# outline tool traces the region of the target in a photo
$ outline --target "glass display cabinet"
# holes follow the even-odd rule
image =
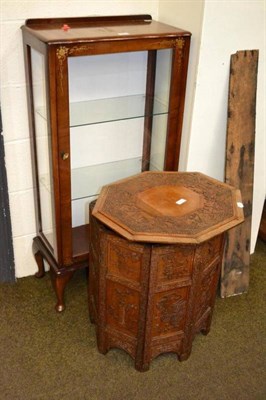
[[[178,166],[190,40],[190,33],[152,20],[151,15],[132,15],[126,16],[92,17],[48,19],[29,19],[22,28],[27,82],[28,105],[31,136],[37,230],[37,235],[34,239],[33,248],[38,267],[37,277],[44,276],[44,260],[48,263],[57,298],[56,311],[64,310],[64,289],[76,269],[88,267],[89,238],[88,233],[89,203],[97,197],[103,185],[148,170],[177,170]]]

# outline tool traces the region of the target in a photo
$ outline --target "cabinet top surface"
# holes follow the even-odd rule
[[[112,40],[117,39],[124,40],[136,38],[173,38],[181,36],[190,36],[189,32],[152,20],[151,15],[132,15],[130,16],[90,17],[68,18],[44,19],[30,19],[22,26],[22,30],[29,33],[45,43],[69,43],[77,41],[82,41],[91,40],[95,41],[100,40]]]
[[[240,192],[228,185],[199,173],[173,172],[145,172],[104,187],[94,208],[93,215],[108,226],[129,240],[160,243],[200,243],[222,233],[244,221]]]

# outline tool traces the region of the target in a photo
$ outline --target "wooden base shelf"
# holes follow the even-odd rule
[[[88,260],[89,254],[89,224],[85,224],[74,228],[72,228],[72,238],[73,252],[73,256],[76,261],[84,260]]]

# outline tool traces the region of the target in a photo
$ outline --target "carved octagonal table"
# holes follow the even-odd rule
[[[111,348],[116,347],[126,350],[135,360],[135,368],[141,371],[148,370],[151,359],[164,352],[175,352],[180,360],[186,360],[190,354],[195,333],[202,331],[205,335],[209,332],[224,245],[224,232],[243,221],[243,215],[240,192],[229,186],[199,173],[157,172],[146,172],[104,187],[95,206],[91,205],[90,230],[89,312],[91,320],[96,323],[97,343],[100,352],[105,353]]]

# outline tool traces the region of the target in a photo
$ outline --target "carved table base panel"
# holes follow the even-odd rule
[[[104,354],[111,348],[115,347],[125,350],[135,361],[135,368],[140,371],[147,370],[152,359],[163,353],[170,352],[175,352],[180,360],[186,360],[190,354],[192,345],[195,334],[201,331],[206,334],[209,332],[221,260],[223,241],[223,234],[199,245],[163,245],[143,244],[131,242],[121,237],[99,222],[96,218],[91,215],[90,220],[91,238],[89,282],[89,309],[92,321],[96,323],[97,341],[99,351]]]

